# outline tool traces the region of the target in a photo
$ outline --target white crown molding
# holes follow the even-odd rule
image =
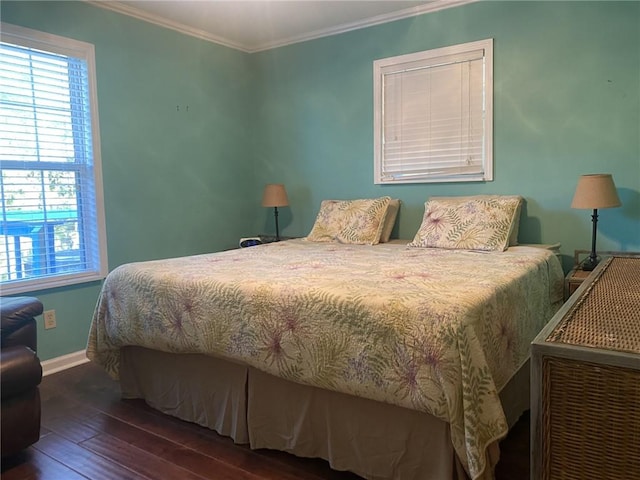
[[[90,362],[86,355],[86,350],[82,350],[80,351],[65,355],[41,362],[43,372],[43,376],[45,376],[59,372],[85,363]]]
[[[94,0],[84,0],[88,3],[103,9],[109,10],[129,16],[166,28],[194,37],[248,53],[250,53],[246,46],[233,42],[205,31],[188,26],[178,22],[175,22],[163,17],[151,14],[147,12],[121,3],[116,1]]]
[[[476,2],[480,0],[434,0],[432,3],[426,4],[368,18],[361,21],[344,24],[331,28],[314,31],[307,34],[280,40],[270,43],[259,45],[254,48],[249,50],[249,53],[253,53],[311,40],[343,33],[407,18],[434,12],[467,4]]]
[[[305,34],[256,45],[241,44],[196,28],[173,21],[121,3],[117,1],[93,0],[84,0],[88,3],[101,8],[113,11],[194,37],[248,53],[253,53],[311,40],[347,32],[394,21],[476,2],[480,0],[435,0],[430,3],[368,18],[361,21],[348,23],[334,27],[315,31]]]

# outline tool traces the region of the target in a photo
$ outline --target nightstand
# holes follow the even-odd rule
[[[276,236],[268,235],[257,235],[259,236],[241,238],[238,245],[242,248],[258,245],[276,242],[277,240]],[[280,236],[280,241],[288,240],[293,239],[299,237]]]
[[[552,251],[555,255],[559,257],[560,255],[560,250],[561,244],[559,243],[555,243],[553,244],[519,244],[519,246],[523,246],[540,248],[545,249]]]
[[[564,300],[566,301],[578,288],[589,275],[592,271],[587,271],[581,270],[579,266],[575,266],[565,277],[564,294]]]
[[[276,236],[270,235],[261,235],[259,236],[262,241],[262,243],[272,243],[277,241]],[[280,241],[283,241],[293,239],[298,237],[284,236],[280,235]]]

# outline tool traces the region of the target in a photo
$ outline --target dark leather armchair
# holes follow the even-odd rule
[[[38,386],[42,378],[42,367],[36,353],[37,347],[37,333],[35,317],[43,312],[43,305],[38,299],[31,297],[0,297],[0,312],[1,320],[0,341],[1,345],[0,353],[1,425],[1,453],[2,457],[16,453],[39,440],[40,430],[41,406]]]

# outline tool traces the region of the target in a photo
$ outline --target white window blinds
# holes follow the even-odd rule
[[[375,183],[407,183],[411,182],[492,180],[492,124],[491,40],[374,61],[375,115]]]
[[[1,165],[0,190],[2,197],[0,212],[0,281],[4,292],[9,293],[46,288],[102,278],[106,271],[106,247],[99,158],[94,149],[97,140],[95,91],[92,45],[3,24],[0,48],[0,157]]]

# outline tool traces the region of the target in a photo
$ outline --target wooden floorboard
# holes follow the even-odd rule
[[[41,480],[86,480],[86,476],[81,475],[72,469],[44,454],[32,447],[10,459],[2,459],[2,479]]]
[[[53,433],[41,438],[32,448],[39,451],[60,463],[88,478],[98,480],[108,480],[117,479],[128,480],[149,478],[135,473],[121,465],[91,451],[78,444],[77,444]],[[2,476],[5,480],[12,477],[3,472]]]
[[[117,383],[110,379],[98,366],[88,363],[44,378],[40,388],[42,403],[42,426],[40,441],[14,457],[2,459],[2,480],[112,480],[116,479],[155,480],[362,480],[353,473],[333,471],[324,460],[299,458],[286,453],[267,450],[252,450],[206,428],[165,415],[153,409],[140,400],[121,400]],[[496,473],[497,480],[529,479],[529,418],[526,414],[514,427],[507,438],[501,444],[501,458]]]

